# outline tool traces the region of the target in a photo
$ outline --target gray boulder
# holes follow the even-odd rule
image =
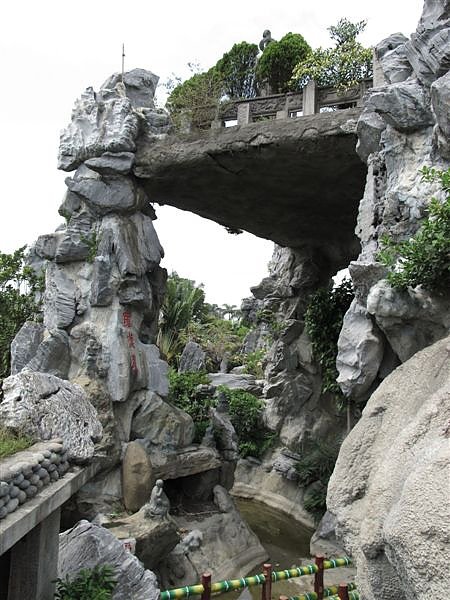
[[[205,369],[205,363],[206,355],[200,345],[190,340],[185,346],[180,358],[178,373],[188,372],[197,372]]]
[[[154,573],[145,569],[138,559],[125,549],[122,542],[106,529],[83,520],[69,530],[60,534],[58,568],[58,575],[62,578],[66,577],[73,578],[80,569],[91,569],[99,565],[110,565],[113,569],[117,584],[112,596],[113,600],[131,599],[136,600],[159,600],[160,591]]]
[[[450,299],[433,295],[419,287],[403,291],[392,288],[386,280],[384,278],[372,287],[367,299],[367,311],[374,316],[377,324],[386,336],[392,348],[402,362],[408,360],[413,354],[447,335],[450,328]]]
[[[345,315],[338,341],[338,352],[336,365],[339,375],[337,381],[346,397],[361,398],[369,389],[376,377],[383,357],[383,341],[382,336],[364,307],[354,300]]]
[[[433,0],[425,0],[422,15],[417,30],[405,44],[406,53],[409,61],[414,69],[414,73],[421,83],[429,86],[437,78],[445,74],[450,67],[450,16],[448,0],[439,1]]]
[[[450,336],[416,354],[387,377],[369,400],[361,419],[344,441],[328,488],[327,507],[337,518],[337,534],[356,561],[358,586],[361,596],[368,600],[424,600],[430,597],[440,597],[450,585],[450,577],[448,569],[448,542],[450,535],[448,512],[448,477],[450,466],[449,439],[450,407]]]
[[[95,409],[90,403],[81,387],[48,374],[23,371],[20,373],[9,377],[3,381],[3,400],[0,406],[0,419],[5,427],[26,432],[33,437],[44,440],[55,438],[62,438],[67,448],[69,460],[82,463],[92,458],[94,453],[94,443],[102,438],[102,428]]]
[[[76,286],[74,282],[63,269],[53,263],[49,263],[46,272],[46,284],[44,302],[44,324],[48,330],[59,329],[65,329],[71,325],[75,317],[76,303]]]
[[[35,355],[39,346],[43,339],[45,328],[43,324],[29,321],[26,321],[16,335],[11,345],[11,374],[14,375],[22,370]]]
[[[122,463],[122,487],[123,501],[126,509],[132,512],[136,512],[149,500],[153,484],[152,475],[152,466],[149,458],[144,448],[140,443],[134,441],[127,444]]]
[[[222,386],[222,385],[234,390],[241,390],[256,394],[260,394],[262,390],[262,383],[255,378],[255,376],[248,374],[224,373],[209,373],[208,377],[212,386],[217,387]]]
[[[145,439],[146,443],[159,446],[163,448],[177,449],[191,444],[194,436],[194,424],[191,417],[186,413],[180,409],[162,400],[156,393],[145,391],[139,391],[136,395],[139,408],[134,411],[131,423],[131,435],[132,439]]]
[[[89,86],[76,102],[72,112],[71,124],[61,132],[58,162],[58,168],[68,172],[74,169],[87,159],[100,156],[106,152],[134,152],[139,120],[133,109],[131,101],[125,95],[124,91],[102,90],[96,93],[93,88]]]
[[[382,132],[386,129],[386,124],[382,117],[375,112],[370,108],[365,108],[360,117],[357,124],[357,130],[358,140],[356,150],[361,159],[366,163],[370,154],[378,151]]]
[[[154,96],[159,79],[159,77],[150,71],[139,68],[123,73],[123,80],[121,73],[115,73],[106,80],[101,87],[103,89],[114,89],[118,83],[124,82],[126,96],[130,99],[131,103],[134,108],[154,108]]]
[[[130,173],[135,160],[134,154],[130,152],[112,153],[114,152],[107,152],[99,157],[92,158],[85,161],[85,165],[90,169],[99,173],[102,175],[114,175],[118,174],[122,175],[126,175]]]
[[[396,33],[381,41],[376,47],[375,53],[381,65],[384,76],[388,83],[397,83],[406,80],[412,73],[412,68],[407,58],[405,44],[408,39],[402,33]]]
[[[370,95],[368,102],[368,106],[383,117],[386,122],[399,131],[406,132],[411,132],[434,124],[434,120],[430,108],[430,102],[429,91],[413,80],[393,84],[382,88],[376,88]]]
[[[51,330],[38,347],[34,356],[26,365],[26,370],[45,373],[67,380],[70,364],[70,354],[69,337],[66,331],[62,330]]]
[[[432,106],[435,117],[441,133],[447,141],[450,141],[450,116],[448,108],[450,104],[450,70],[448,73],[434,82],[431,87],[431,94]]]

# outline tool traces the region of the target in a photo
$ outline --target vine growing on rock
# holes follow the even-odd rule
[[[427,167],[421,169],[422,181],[433,182],[438,181],[446,197],[443,202],[433,197],[427,209],[428,214],[414,236],[407,240],[395,243],[388,235],[383,236],[380,241],[381,249],[377,257],[380,262],[388,268],[387,280],[392,287],[403,290],[420,286],[429,291],[439,294],[448,294],[450,287],[450,169],[443,171]]]
[[[322,381],[322,393],[330,392],[337,396],[342,398],[342,393],[336,381],[338,374],[336,367],[337,344],[343,321],[344,316],[354,297],[353,287],[351,281],[344,279],[340,284],[331,289],[320,289],[311,297],[305,313],[305,328],[311,341],[314,358],[318,361],[321,367]]]

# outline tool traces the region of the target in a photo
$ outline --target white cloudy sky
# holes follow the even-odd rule
[[[219,2],[201,0],[156,2],[139,0],[79,0],[72,2],[61,0],[17,0],[0,4],[0,24],[1,90],[0,97],[0,145],[1,193],[0,250],[6,252],[33,241],[38,235],[52,231],[61,221],[57,210],[64,192],[64,174],[55,169],[60,130],[68,122],[74,99],[88,86],[98,87],[111,73],[120,70],[122,41],[125,45],[127,69],[142,67],[153,71],[163,79],[173,73],[187,76],[187,61],[199,61],[203,67],[209,67],[238,41],[259,42],[263,30],[269,28],[276,40],[289,31],[301,33],[313,47],[330,45],[326,28],[344,16],[353,20],[368,19],[368,26],[360,40],[367,45],[373,45],[391,33],[401,31],[408,35],[415,29],[423,4],[422,0],[329,0],[315,1],[231,0]],[[159,217],[155,225],[167,255],[162,266],[205,284],[208,300],[218,303],[239,304],[241,298],[249,295],[248,288],[264,277],[273,244],[249,235],[229,236],[222,227],[189,214],[165,206],[156,210]]]

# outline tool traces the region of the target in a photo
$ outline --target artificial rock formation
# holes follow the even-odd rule
[[[336,516],[338,537],[344,542],[347,551],[356,558],[358,588],[365,600],[405,600],[412,597],[421,600],[432,596],[441,597],[450,584],[448,572],[448,543],[450,538],[448,498],[448,484],[450,476],[449,426],[450,422],[450,336],[413,356],[386,378],[369,400],[361,419],[343,443],[329,487],[327,502],[329,510]]]
[[[365,399],[371,389],[401,362],[408,360],[414,353],[446,335],[450,329],[450,295],[436,296],[420,288],[399,291],[392,289],[384,279],[386,272],[377,260],[381,237],[386,234],[395,241],[407,240],[417,231],[432,197],[443,198],[438,185],[423,182],[419,170],[424,166],[445,170],[448,166],[448,97],[450,93],[450,80],[447,72],[450,64],[446,43],[450,34],[450,4],[446,1],[430,1],[425,2],[423,14],[416,32],[409,40],[400,34],[395,34],[376,45],[376,55],[385,80],[368,92],[364,109],[357,126],[358,140],[357,151],[369,168],[364,195],[360,205],[356,231],[361,243],[361,254],[349,267],[357,299],[347,313],[339,342],[338,368],[340,373],[339,382],[345,394],[355,400]]]

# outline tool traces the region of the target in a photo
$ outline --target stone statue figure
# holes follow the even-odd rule
[[[265,30],[263,33],[263,37],[259,44],[259,50],[264,51],[268,44],[269,44],[274,41],[272,37],[271,38],[271,34],[270,30]]]
[[[144,515],[146,518],[161,519],[165,519],[168,517],[170,506],[170,502],[163,489],[163,480],[158,479],[155,484],[152,490],[149,502],[144,506]]]

